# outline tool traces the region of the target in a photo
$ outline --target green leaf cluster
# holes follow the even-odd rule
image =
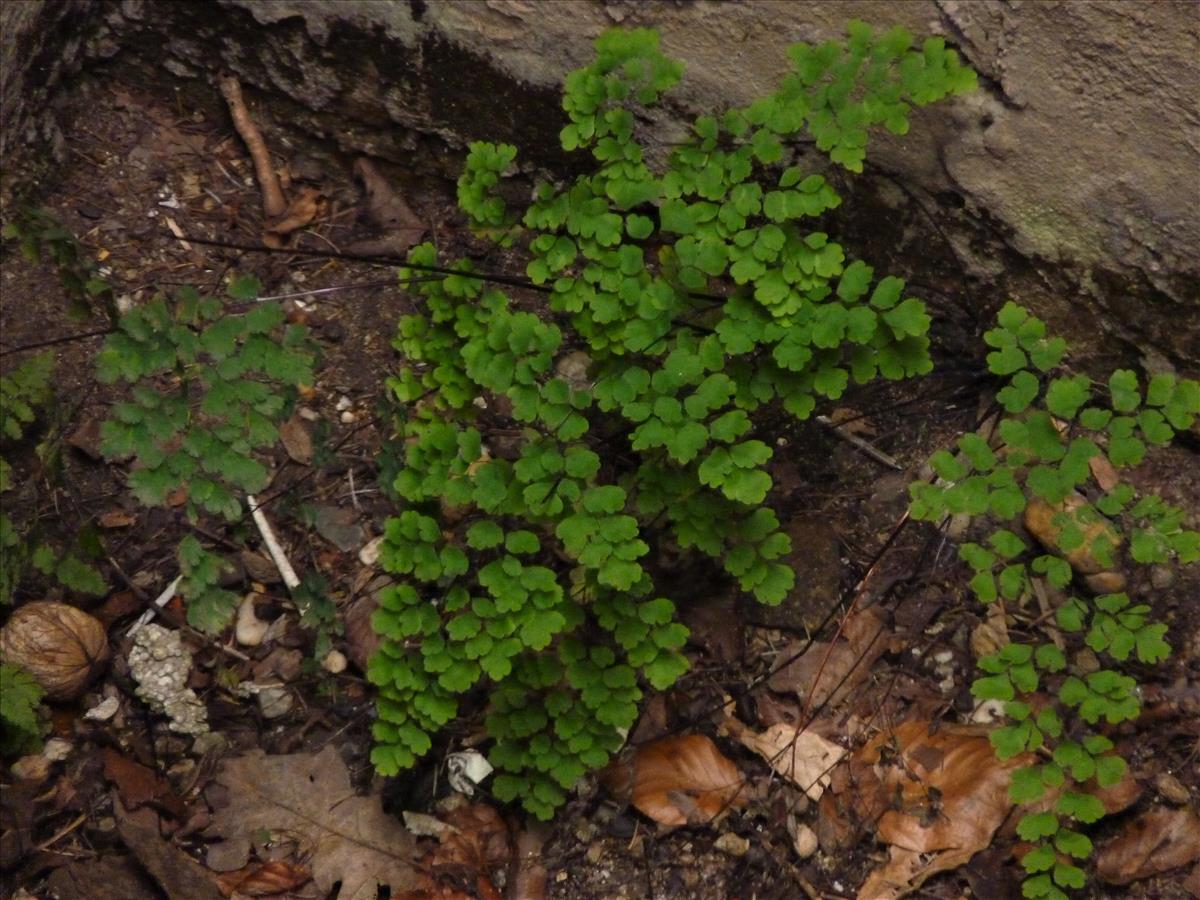
[[[1012,302],[999,311],[996,327],[985,334],[989,370],[1004,380],[995,397],[1003,413],[991,434],[963,434],[953,451],[941,450],[928,461],[935,480],[910,484],[910,515],[930,522],[961,514],[989,529],[981,539],[960,544],[959,556],[971,569],[970,589],[983,602],[1022,603],[1040,579],[1069,595],[1056,609],[1049,642],[1012,643],[976,662],[983,674],[972,683],[972,694],[979,700],[1001,701],[1009,723],[991,732],[992,744],[1001,759],[1039,751],[1051,761],[1015,770],[1009,794],[1016,803],[1035,803],[1050,789],[1059,793],[1052,809],[1023,816],[1017,832],[1036,846],[1023,857],[1025,897],[1065,898],[1065,890],[1082,887],[1086,876],[1077,862],[1091,856],[1091,839],[1070,824],[1089,825],[1105,815],[1094,788],[1112,786],[1123,777],[1127,765],[1097,728],[1132,720],[1141,712],[1137,679],[1119,667],[1132,660],[1151,665],[1169,657],[1166,624],[1152,620],[1152,607],[1118,591],[1085,599],[1076,594],[1070,554],[1082,550],[1106,568],[1117,565],[1119,548],[1127,545],[1133,564],[1193,563],[1200,558],[1200,535],[1183,527],[1184,513],[1153,495],[1138,497],[1128,484],[1119,483],[1105,491],[1093,482],[1093,462],[1102,459],[1116,470],[1141,463],[1149,448],[1170,443],[1176,431],[1190,428],[1200,410],[1200,383],[1158,374],[1143,384],[1132,370],[1115,370],[1103,384],[1065,370],[1066,342],[1047,335],[1044,323]],[[1018,518],[1033,499],[1050,505],[1055,535],[1049,552],[1039,554],[1019,533]],[[1069,654],[1085,645],[1115,666],[1085,673],[1068,665]],[[1096,500],[1087,503],[1078,492],[1086,488]]]
[[[899,30],[878,39],[856,24],[847,43],[819,49],[816,69],[797,47],[796,67],[768,103],[700,118],[664,162],[653,162],[642,141],[646,111],[680,80],[683,66],[662,54],[656,31],[614,29],[597,39],[595,60],[565,79],[562,147],[590,152],[595,167],[565,184],[540,183],[523,214],[509,212],[499,179],[516,165],[514,147],[484,142],[472,143],[459,185],[459,203],[479,233],[528,251],[527,277],[545,293],[541,314],[473,278],[469,261],[442,261],[430,244],[410,250],[411,273],[433,266],[456,274],[414,286],[422,309],[401,318],[395,345],[403,360],[389,387],[405,409],[397,424],[403,462],[394,485],[406,508],[388,523],[381,563],[398,578],[372,623],[384,640],[369,673],[380,694],[374,763],[385,774],[411,766],[458,711],[460,699],[485,685],[495,794],[548,817],[581,774],[606,763],[634,722],[643,688],[666,689],[686,670],[684,629],[651,564],[660,548],[696,551],[714,559],[741,589],[763,603],[780,603],[794,587],[789,540],[770,508],[772,447],[755,432],[755,419],[772,410],[801,421],[855,383],[929,372],[928,314],[901,282],[852,259],[816,220],[842,202],[826,178],[796,166],[782,144],[807,130],[848,169],[859,165],[867,127],[905,122],[908,108],[969,87],[974,78],[936,41],[917,52]]]
[[[11,663],[0,661],[0,754],[7,755],[30,751],[39,744],[44,727],[37,711],[44,693],[31,675]]]
[[[5,239],[18,240],[22,253],[29,262],[36,263],[46,260],[55,267],[71,313],[78,318],[83,318],[95,311],[103,312],[112,322],[117,318],[115,294],[111,287],[100,275],[99,266],[90,259],[73,234],[50,213],[39,208],[18,204],[0,234]]]
[[[6,512],[0,511],[0,605],[9,603],[29,564],[57,580],[67,588],[82,593],[96,595],[104,593],[106,586],[98,570],[70,550],[59,554],[20,527]],[[32,357],[6,375],[0,377],[0,441],[7,443],[20,441],[53,397],[51,378],[54,367],[53,353],[45,352]],[[0,455],[0,494],[12,488],[12,470],[8,462]]]
[[[229,310],[218,298],[202,297],[194,288],[183,288],[170,304],[161,297],[124,314],[96,360],[99,379],[104,383],[129,382],[128,399],[116,403],[101,429],[101,451],[110,458],[133,458],[128,484],[134,495],[145,505],[164,505],[183,494],[184,509],[192,521],[207,513],[235,522],[243,516],[242,494],[257,492],[267,485],[270,474],[254,453],[277,442],[279,423],[287,416],[296,387],[312,383],[313,354],[303,327],[285,324],[283,309],[275,302],[254,302],[260,286],[253,278],[236,278],[228,287],[229,298],[241,306]],[[213,564],[194,539],[178,548],[185,575],[184,595],[195,601],[188,614],[192,624],[209,631],[221,630],[233,609],[225,592],[216,590]]]

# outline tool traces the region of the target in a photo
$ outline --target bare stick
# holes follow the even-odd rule
[[[182,579],[182,574],[173,579],[148,609],[144,611],[127,631],[128,636],[132,637],[154,618],[158,611],[168,603],[175,594],[179,583]]]
[[[903,471],[903,467],[893,458],[863,439],[842,430],[828,416],[820,415],[815,417],[817,421],[843,440],[849,443],[873,459],[897,471]]]
[[[300,581],[286,556],[271,527],[254,496],[247,494],[247,500],[250,506],[252,516],[258,528],[269,553],[289,591],[293,590],[300,585]]]
[[[267,218],[275,218],[283,215],[288,207],[281,188],[277,174],[272,164],[269,151],[261,134],[250,115],[244,101],[240,84],[234,75],[226,75],[219,78],[220,89],[228,104],[235,128],[250,153],[263,197],[264,212]]]

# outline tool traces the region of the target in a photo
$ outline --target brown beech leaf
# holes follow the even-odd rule
[[[324,201],[324,196],[319,190],[307,186],[301,188],[296,197],[290,202],[282,215],[267,219],[266,230],[270,233],[281,237],[306,227],[319,215]]]
[[[265,863],[254,863],[234,872],[228,872],[218,876],[218,887],[227,897],[235,893],[243,896],[267,896],[293,890],[311,880],[311,873],[308,869],[286,860],[273,860]]]
[[[831,771],[845,754],[845,749],[810,730],[789,723],[778,723],[759,733],[754,732],[735,719],[731,717],[723,724],[740,743],[762,756],[774,770],[790,780],[803,790],[812,801],[818,801],[830,783]]]
[[[745,802],[747,791],[745,780],[735,765],[721,753],[710,739],[700,734],[665,738],[640,747],[633,756],[632,763],[613,763],[602,775],[605,785],[617,796],[628,796],[633,805],[646,816],[663,826],[707,823],[725,810]]]
[[[298,414],[294,414],[279,427],[280,439],[289,457],[294,461],[302,465],[310,465],[313,459],[314,450],[311,436],[307,426]]]
[[[1200,821],[1194,812],[1185,807],[1178,809],[1155,808],[1147,811],[1129,822],[1118,837],[1101,847],[1096,858],[1097,873],[1108,883],[1123,885],[1192,863],[1200,858]]]
[[[180,797],[175,794],[168,781],[150,768],[124,756],[112,748],[104,748],[104,777],[115,786],[126,809],[135,810],[152,802],[178,819],[183,819],[187,807]]]
[[[227,791],[228,803],[215,811],[205,836],[225,838],[223,844],[210,845],[210,865],[215,851],[221,848],[223,858],[244,860],[228,869],[244,865],[245,854],[228,852],[231,846],[248,850],[260,833],[286,831],[314,850],[309,862],[316,887],[323,896],[336,896],[344,900],[371,900],[382,886],[390,887],[393,898],[417,885],[412,863],[416,850],[412,836],[391,816],[383,811],[380,795],[358,796],[355,792],[345,763],[334,746],[328,745],[317,754],[266,755],[259,750],[225,760],[215,780]],[[332,890],[340,882],[340,891]]]
[[[115,509],[101,515],[98,519],[98,523],[102,528],[109,529],[123,528],[132,525],[136,522],[136,517],[124,510],[119,509]]]
[[[881,793],[893,801],[877,822],[878,837],[890,845],[888,862],[871,872],[858,895],[879,900],[898,898],[918,889],[932,875],[962,866],[977,852],[987,847],[1013,806],[1008,794],[1012,770],[1030,763],[1030,754],[1023,754],[1004,761],[998,759],[985,732],[978,728],[945,725],[933,733],[929,721],[911,720],[870,740],[856,756],[872,766],[879,780]]]

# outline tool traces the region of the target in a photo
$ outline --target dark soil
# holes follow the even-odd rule
[[[119,72],[79,86],[66,163],[34,199],[76,234],[123,302],[135,304],[188,283],[218,294],[230,272],[256,274],[267,297],[338,286],[338,292],[308,297],[291,315],[308,323],[323,353],[312,395],[302,398],[316,438],[317,466],[300,466],[277,447],[267,509],[298,571],[321,578],[343,618],[368,591],[369,569],[318,535],[313,523],[319,507],[351,509],[367,541],[395,508],[378,482],[390,429],[384,383],[393,367],[395,321],[415,300],[391,281],[394,268],[306,254],[305,250],[334,251],[372,233],[359,219],[361,200],[348,159],[274,126],[269,108],[256,111],[269,143],[295,180],[316,184],[331,198],[328,213],[298,237],[294,253],[266,255],[185,243],[171,231],[242,244],[259,244],[261,202],[246,153],[218,102],[194,109],[168,86],[124,82]],[[889,225],[859,255],[919,286],[935,317],[937,370],[924,381],[857,388],[824,414],[855,425],[857,434],[896,459],[903,471],[891,470],[816,422],[776,425],[775,508],[805,541],[795,560],[809,576],[781,612],[768,613],[731,602],[727,586],[680,571],[677,596],[695,600],[693,667],[634,734],[635,742],[678,731],[715,735],[722,703],[732,699],[742,719],[762,726],[801,718],[798,699],[752,685],[778,661],[782,646],[835,617],[869,571],[865,602],[875,602],[908,649],[886,654],[836,718],[881,727],[915,714],[951,721],[970,711],[970,632],[984,614],[969,596],[953,549],[926,526],[903,526],[907,483],[930,453],[975,424],[987,387],[978,337],[991,311],[974,307],[946,253],[903,254],[901,234]],[[102,336],[54,342],[56,401],[34,438],[10,453],[18,487],[3,499],[10,516],[62,547],[87,535],[114,593],[92,604],[107,625],[117,661],[106,679],[78,704],[54,709],[53,732],[75,747],[50,795],[31,796],[7,773],[0,810],[6,883],[47,898],[47,878],[69,862],[124,859],[97,753],[114,747],[167,776],[197,816],[216,758],[195,759],[136,699],[122,664],[127,626],[178,570],[172,552],[183,525],[180,511],[142,509],[125,490],[126,469],[94,457],[95,430],[118,395],[91,375]],[[664,832],[590,783],[560,812],[542,852],[552,898],[848,898],[885,853],[869,836],[849,853],[796,856],[787,821],[815,822],[816,811],[795,788],[770,780],[761,759],[720,738],[723,751],[768,786],[759,801],[711,826]],[[332,676],[312,661],[313,635],[298,626],[283,585],[266,584],[256,605],[262,619],[292,614],[292,623],[270,648],[238,649],[187,631],[198,661],[195,686],[233,751],[299,752],[337,745],[361,788],[373,782],[369,761],[372,690],[357,665]],[[103,317],[71,321],[53,270],[28,264],[6,245],[1,276],[4,372],[26,357],[23,348],[107,327]],[[1170,622],[1175,656],[1150,676],[1152,689],[1194,695],[1200,655],[1200,573],[1155,574],[1153,601]],[[1143,785],[1169,771],[1197,797],[1197,724],[1169,715],[1158,723],[1119,729],[1117,739]],[[419,159],[411,172],[386,168],[446,255],[475,254],[479,267],[520,269],[467,234],[446,180],[421,174]],[[1135,485],[1190,510],[1200,509],[1200,467],[1193,449],[1160,451],[1130,476]],[[296,704],[286,717],[270,720],[228,686],[281,663],[280,651],[305,659],[287,679]],[[429,809],[442,784],[431,766],[385,786],[394,809]],[[251,527],[206,523],[211,543],[232,555],[259,540]],[[130,713],[99,724],[80,717],[102,695],[121,697]],[[966,897],[960,872],[927,882],[920,897]],[[1180,897],[1176,883],[1158,878],[1111,896]],[[61,590],[30,576],[14,602],[62,595]],[[203,861],[204,842],[197,829],[183,829],[174,843]],[[714,846],[729,832],[749,840],[741,855]],[[334,644],[361,659],[352,628]],[[104,529],[102,516],[127,512],[132,524]],[[950,650],[951,687],[932,660]],[[168,606],[162,619],[185,630],[179,609]],[[446,739],[456,741],[477,731],[475,720]],[[146,898],[164,895],[141,875]],[[1100,838],[1119,829],[1120,819],[1102,824]]]

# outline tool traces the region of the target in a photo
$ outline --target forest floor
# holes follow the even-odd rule
[[[777,446],[771,502],[792,537],[798,588],[779,608],[756,608],[705,570],[682,567],[671,587],[690,630],[690,670],[669,693],[649,697],[622,762],[674,771],[676,795],[729,766],[746,787],[713,820],[671,829],[589,777],[552,822],[541,827],[488,797],[486,781],[470,800],[450,790],[445,757],[481,741],[481,714],[455,724],[420,769],[394,780],[374,776],[369,760],[373,689],[363,675],[374,644],[368,622],[383,577],[370,551],[394,506],[379,480],[396,466],[385,380],[395,367],[395,321],[414,301],[395,281],[394,267],[338,258],[339,250],[388,238],[345,157],[273,128],[270,109],[255,110],[292,188],[313,187],[326,199],[286,253],[266,254],[202,245],[183,236],[258,246],[262,231],[261,199],[248,156],[219,101],[194,109],[169,89],[111,79],[81,88],[64,164],[36,199],[75,235],[121,300],[135,305],[188,284],[219,297],[231,273],[256,275],[266,296],[289,295],[289,318],[307,324],[322,352],[315,383],[300,401],[287,446],[275,447],[263,508],[307,588],[330,610],[325,633],[348,666],[323,652],[249,524],[201,523],[206,542],[237,565],[229,583],[269,628],[252,641],[230,631],[215,639],[189,629],[176,599],[156,619],[179,634],[195,658],[191,681],[219,738],[197,742],[173,732],[136,697],[129,673],[130,626],[178,572],[173,550],[186,525],[180,508],[145,509],[127,491],[127,467],[99,457],[98,430],[118,392],[93,376],[102,336],[53,343],[55,400],[34,437],[4,452],[17,473],[4,509],[51,543],[88,546],[111,589],[96,599],[65,592],[32,573],[13,600],[60,599],[88,609],[107,628],[113,663],[78,701],[50,706],[47,751],[5,763],[0,799],[0,895],[70,900],[250,896],[367,898],[349,887],[392,872],[390,898],[826,898],[855,896],[869,876],[917,884],[916,897],[1019,897],[1015,817],[999,782],[1007,771],[992,754],[970,690],[975,658],[1041,613],[1014,607],[997,615],[972,600],[952,543],[931,527],[906,521],[907,487],[931,453],[974,427],[990,396],[980,340],[991,313],[956,299],[959,274],[943,258],[897,274],[931,285],[937,369],[922,381],[856,389],[824,413],[831,421],[767,426]],[[1092,839],[1125,855],[1104,869],[1129,883],[1096,886],[1083,896],[1183,897],[1200,879],[1185,866],[1146,876],[1145,861],[1200,841],[1194,811],[1200,798],[1200,574],[1156,573],[1154,604],[1170,625],[1174,656],[1146,675],[1143,716],[1111,731],[1132,769]],[[54,268],[30,263],[6,244],[0,278],[4,372],[42,342],[106,327],[104,319],[70,320]],[[453,184],[416,161],[410,172],[379,165],[447,259],[469,254],[480,269],[521,273],[520,263],[472,238],[453,200]],[[1200,463],[1194,450],[1169,448],[1129,473],[1135,485],[1193,512],[1200,509]],[[908,822],[944,826],[942,845],[904,852],[904,828],[879,826],[885,811]],[[752,749],[772,740],[776,747],[806,748],[809,779]],[[354,829],[336,824],[329,796],[354,806]],[[1183,815],[1183,832],[1164,837],[1157,818]],[[895,466],[865,453],[847,434],[887,453]],[[246,681],[273,687],[255,698],[237,692]]]

